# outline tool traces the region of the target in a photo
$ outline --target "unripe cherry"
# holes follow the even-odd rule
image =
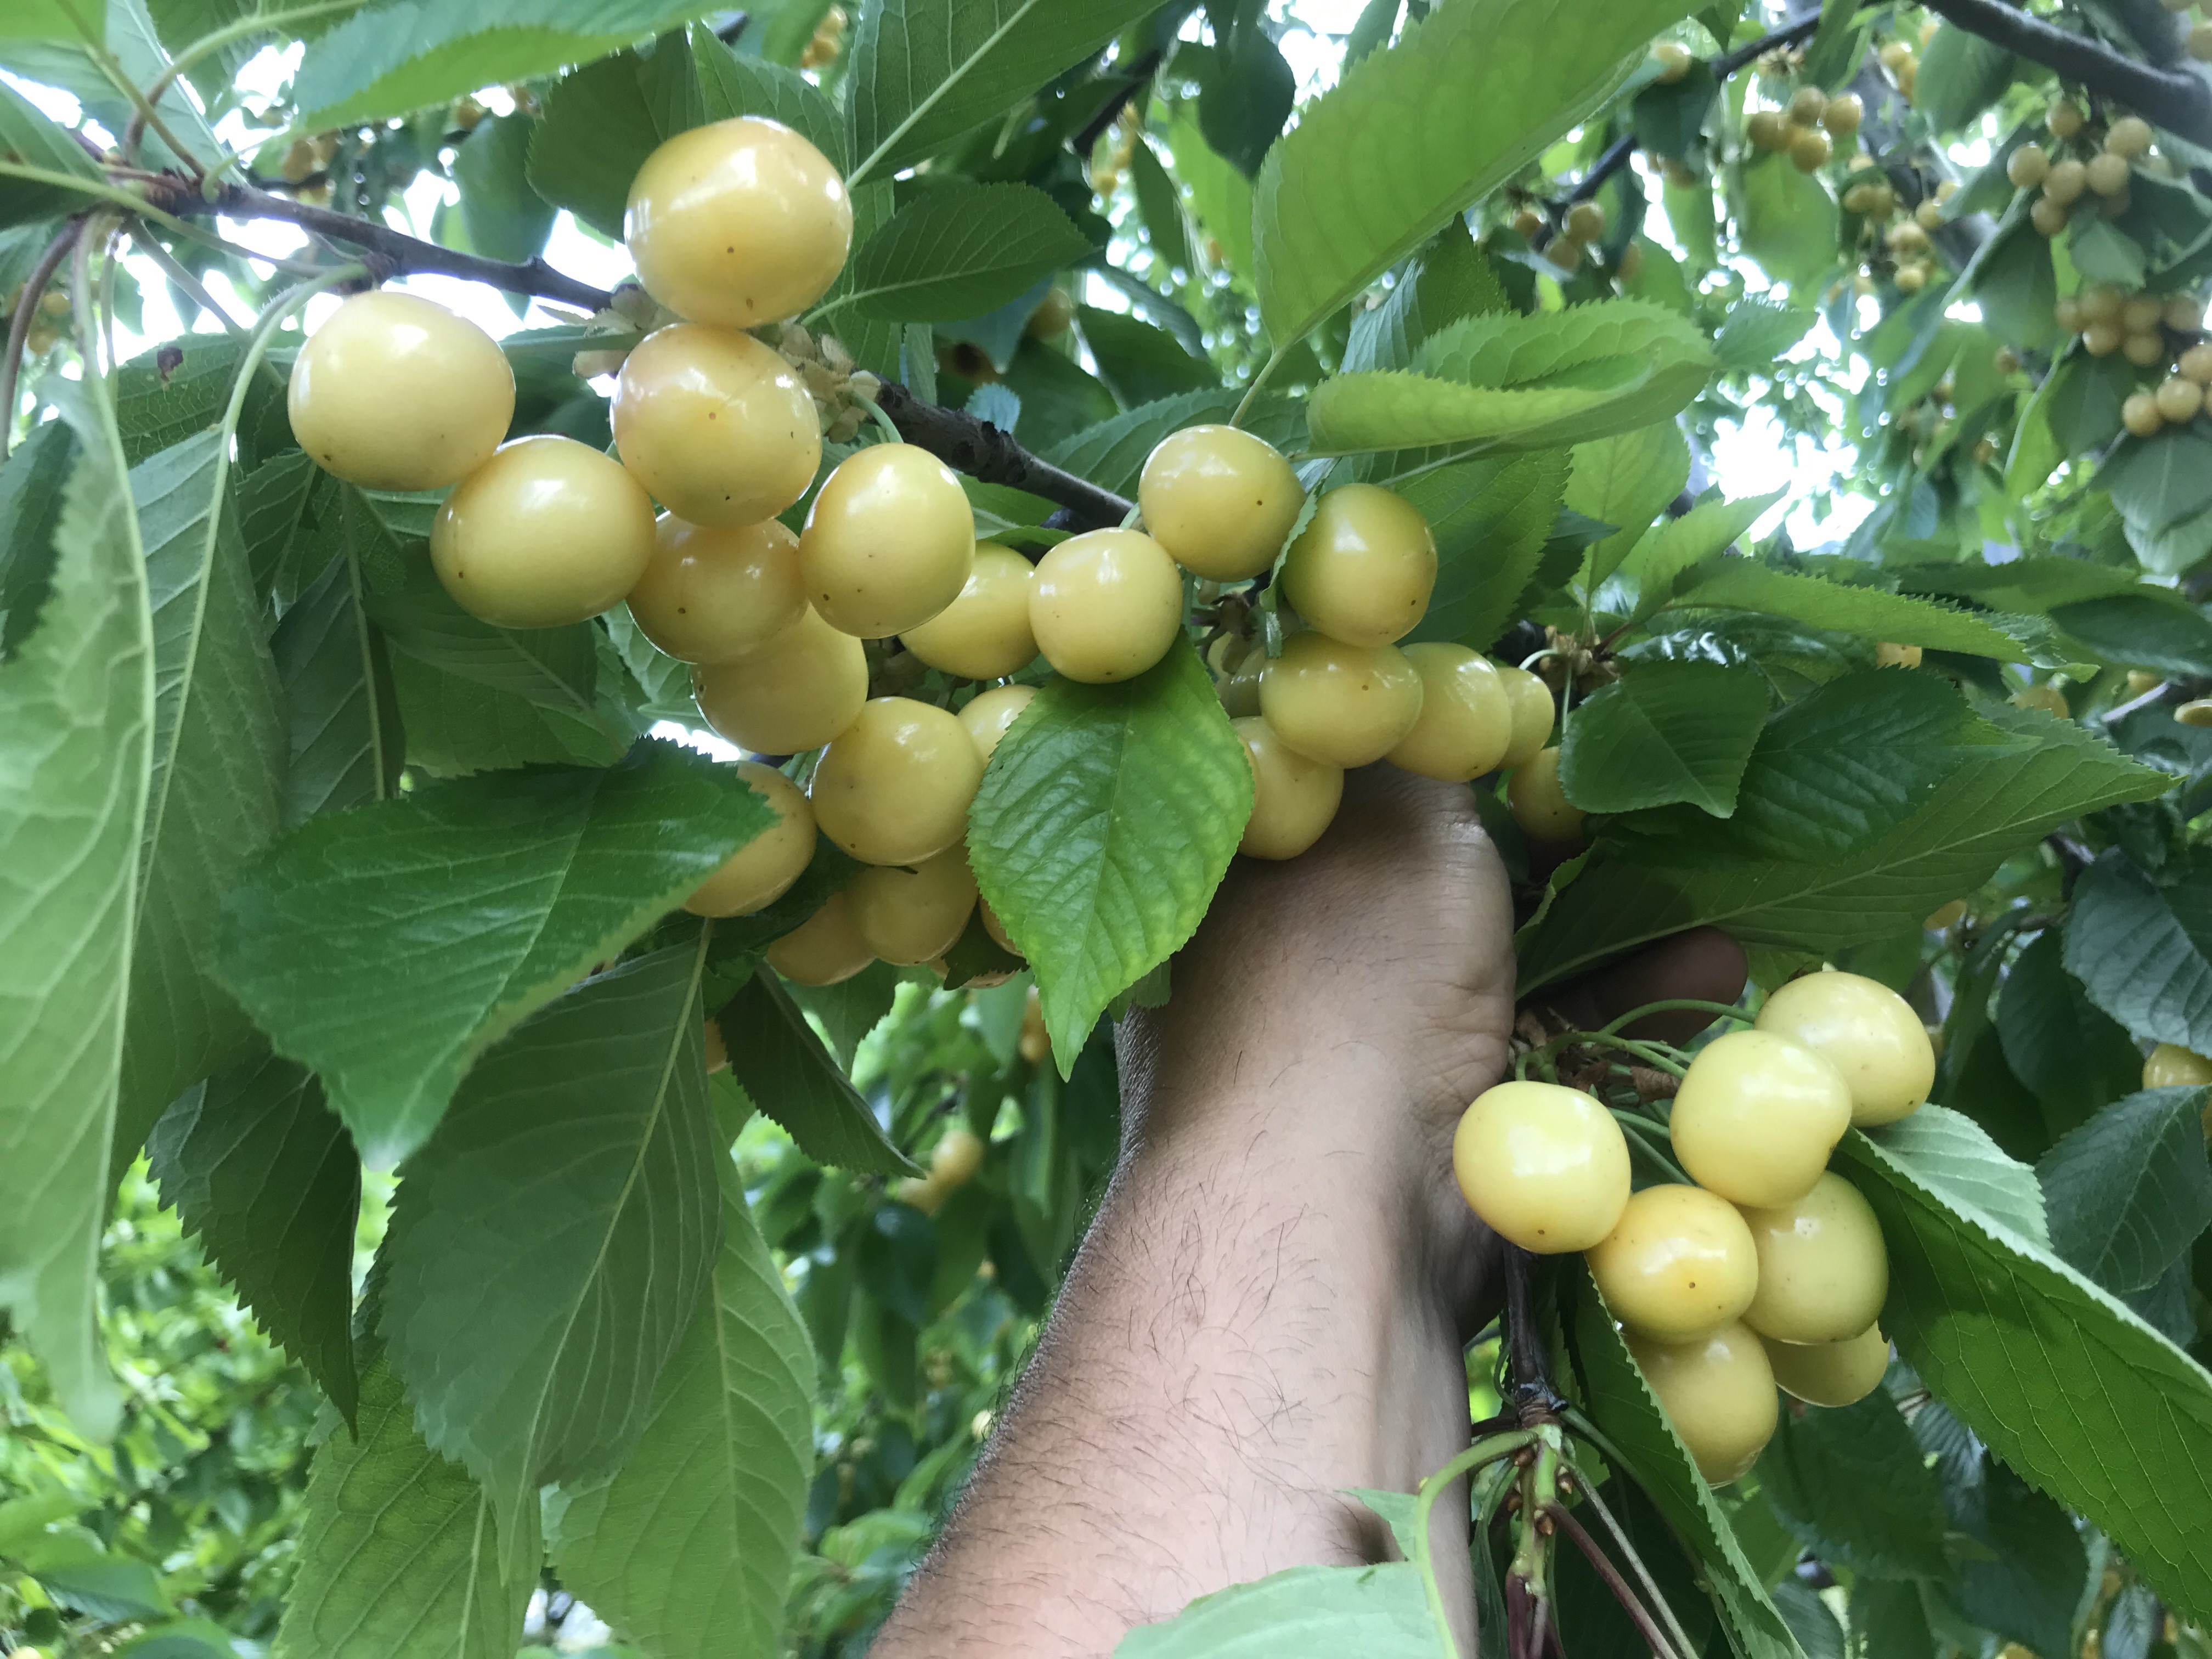
[[[738,848],[685,900],[683,908],[702,916],[725,917],[754,914],[780,898],[805,870],[814,851],[817,839],[814,815],[805,797],[790,780],[771,768],[752,762],[739,762],[736,769],[754,791],[766,798],[776,820],[752,840]]]
[[[875,959],[856,930],[844,892],[834,894],[807,921],[769,945],[763,954],[769,964],[784,977],[803,985],[819,987],[839,983],[858,974]]]
[[[1289,747],[1261,716],[1247,716],[1231,721],[1245,749],[1254,777],[1254,807],[1237,850],[1249,856],[1270,860],[1291,859],[1307,850],[1331,824],[1341,802],[1343,769],[1309,758]]]
[[[957,941],[977,901],[977,890],[963,842],[911,866],[885,865],[872,866],[856,874],[845,890],[856,931],[876,957],[894,965],[914,967],[941,956]]]
[[[959,719],[973,741],[980,760],[987,764],[1007,731],[1037,694],[1035,687],[1028,685],[1007,685],[984,691],[969,701],[960,711]]]
[[[1853,1123],[1863,1127],[1894,1121],[1915,1111],[1926,1099],[1934,1080],[1935,1055],[1921,1018],[1900,995],[1878,981],[1856,975],[1831,971],[1806,975],[1781,988],[1767,999],[1757,1018],[1756,1029],[1784,1036],[1825,1057],[1843,1078],[1850,1092]]]
[[[2204,406],[2204,388],[2194,380],[2174,374],[2161,383],[2153,393],[2159,413],[2165,420],[2176,423],[2185,423],[2194,419]]]
[[[798,374],[780,354],[738,329],[684,322],[656,330],[628,355],[618,376],[611,406],[613,436],[624,466],[672,513],[694,524],[748,526],[773,517],[797,501],[811,483],[822,457],[819,423],[812,398]]]
[[[2163,1042],[2155,1045],[2143,1062],[2141,1085],[2146,1089],[2179,1086],[2196,1086],[2212,1084],[2212,1060],[2176,1044]]]
[[[1469,1206],[1494,1232],[1537,1255],[1589,1249],[1615,1228],[1630,1199],[1630,1158],[1622,1131],[1607,1109],[1587,1093],[1553,1084],[1516,1080],[1495,1085],[1478,1097],[1462,1116],[1453,1139],[1455,1176]]]
[[[1403,653],[1391,645],[1361,647],[1346,644],[1316,630],[1292,634],[1261,672],[1261,714],[1286,744],[1310,758],[1346,769],[1381,759],[1412,731],[1420,714],[1423,693],[1420,675]]]
[[[946,1130],[933,1150],[929,1177],[945,1188],[956,1188],[973,1179],[981,1168],[987,1150],[983,1139],[965,1126],[957,1125]]]
[[[2018,188],[2032,188],[2040,185],[2047,174],[2050,164],[2047,154],[2039,145],[2031,143],[2021,145],[2007,161],[2007,177]]]
[[[2178,364],[2179,371],[2182,375],[2202,385],[2212,384],[2212,343],[2202,343],[2191,346],[2183,352]]]
[[[872,699],[826,749],[811,777],[810,790],[819,829],[842,849],[865,864],[915,865],[959,843],[984,766],[972,738],[956,715],[910,698],[890,696]]]
[[[1468,781],[1497,767],[1510,745],[1514,731],[1512,705],[1505,684],[1495,665],[1469,647],[1428,641],[1401,647],[1421,679],[1423,691],[1420,712],[1413,727],[1386,757],[1393,764],[1419,775],[1448,781]]]
[[[852,207],[842,179],[823,155],[799,134],[774,121],[745,116],[678,132],[649,155],[629,187],[624,236],[644,288],[654,299],[685,318],[740,329],[796,315],[822,296],[842,270],[852,237]]]
[[[860,638],[882,638],[918,627],[945,610],[959,595],[971,570],[975,546],[973,513],[957,477],[939,458],[914,445],[886,443],[858,450],[832,471],[810,507],[799,543],[799,563],[811,604],[835,628]]]
[[[1850,1095],[1843,1077],[1820,1055],[1773,1033],[1753,1030],[1734,1031],[1714,1040],[1698,1054],[1680,1085],[1670,1117],[1670,1140],[1685,1170],[1699,1184],[1740,1205],[1773,1206],[1795,1202],[1812,1190],[1850,1121]]]
[[[2153,143],[2154,135],[2152,127],[2140,117],[2130,115],[2116,119],[2109,128],[2106,142],[2106,150],[2125,159],[2138,159],[2148,154]]]
[[[1858,131],[1863,118],[1863,103],[1857,94],[1846,92],[1829,99],[1820,118],[1820,124],[1838,138],[1849,138]]]
[[[1350,646],[1382,646],[1400,639],[1422,619],[1437,580],[1437,557],[1433,535],[1421,514],[1402,497],[1373,484],[1354,483],[1331,491],[1319,498],[1313,517],[1286,552],[1280,578],[1284,595],[1310,626]]]
[[[650,499],[618,463],[583,444],[564,437],[538,434],[507,443],[453,490],[434,519],[429,540],[433,565],[444,587],[464,611],[498,627],[520,629],[556,627],[583,621],[613,606],[634,587],[651,561],[656,538]]]
[[[2042,184],[2043,198],[2058,207],[2069,207],[2084,194],[2089,185],[2086,164],[2077,159],[2067,158],[2050,164]]]
[[[1761,1339],[1777,1383],[1787,1393],[1809,1404],[1832,1407],[1852,1404],[1881,1385],[1888,1368],[1891,1345],[1877,1324],[1855,1336],[1832,1343],[1797,1344]]]
[[[867,699],[868,668],[865,649],[858,640],[833,629],[810,608],[792,627],[747,656],[698,668],[694,674],[694,695],[708,725],[724,738],[758,754],[788,755],[826,744],[856,720]]]
[[[1513,769],[1526,763],[1547,744],[1556,721],[1556,704],[1551,690],[1540,677],[1521,667],[1499,664],[1497,671],[1510,701],[1512,725],[1510,743],[1497,763],[1500,768]]]
[[[1807,1195],[1784,1206],[1743,1210],[1758,1256],[1758,1290],[1744,1318],[1756,1331],[1778,1341],[1838,1342],[1861,1333],[1875,1322],[1887,1297],[1889,1273],[1880,1224],[1866,1199],[1841,1176],[1824,1172]]]
[[[1146,529],[1182,568],[1202,578],[1224,582],[1246,580],[1267,571],[1280,550],[1302,506],[1304,493],[1288,462],[1270,444],[1249,433],[1225,425],[1200,425],[1181,429],[1161,441],[1147,458],[1139,483],[1139,502]]]
[[[761,648],[796,624],[807,606],[797,562],[797,537],[776,520],[726,528],[695,526],[669,514],[658,520],[654,550],[646,569],[628,596],[629,610],[642,633],[661,651],[694,665],[726,661]]]
[[[1560,749],[1547,746],[1511,772],[1508,785],[1508,803],[1516,823],[1531,841],[1545,845],[1561,846],[1577,844],[1582,840],[1585,813],[1567,799],[1559,776]]]
[[[1758,1261],[1751,1234],[1739,1211],[1723,1198],[1696,1187],[1670,1182],[1635,1192],[1613,1231],[1588,1252],[1588,1266],[1613,1315],[1629,1328],[1669,1343],[1690,1340],[1742,1316],[1758,1288]]]
[[[1779,1424],[1779,1410],[1772,1372],[1758,1335],[1741,1322],[1732,1322],[1705,1336],[1681,1344],[1667,1344],[1628,1333],[1627,1346],[1704,1478],[1715,1486],[1728,1484],[1749,1471]]]
[[[1022,555],[996,542],[975,543],[972,568],[959,593],[945,611],[901,635],[903,646],[928,665],[959,678],[979,680],[1005,678],[1030,664],[1038,653],[1029,614],[1032,567]]]
[[[301,447],[323,469],[366,489],[426,491],[455,483],[486,463],[500,446],[514,417],[514,374],[499,346],[480,327],[428,300],[410,294],[379,290],[354,295],[339,304],[301,347],[290,374],[287,399],[291,428]]]
[[[1030,623],[1038,647],[1054,669],[1069,679],[1094,684],[1123,681],[1142,673],[1160,661],[1181,632],[1183,610],[1182,574],[1163,546],[1150,536],[1130,530],[1106,529],[1073,536],[1049,550],[1036,568],[1030,592]]]
[[[2112,197],[2127,191],[2130,185],[2130,170],[2125,157],[2105,150],[2085,162],[2085,179],[2089,189],[2100,196]]]

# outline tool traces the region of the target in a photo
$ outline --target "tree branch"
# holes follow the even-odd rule
[[[1093,528],[1117,525],[1127,517],[1134,504],[1119,495],[1033,455],[1001,428],[975,416],[922,400],[898,382],[884,381],[875,400],[904,439],[981,481],[1022,489],[1067,508]]]
[[[1927,0],[1928,6],[1959,27],[2058,72],[2063,77],[2132,110],[2154,124],[2199,144],[2212,145],[2212,86],[2194,70],[2158,66],[2128,57],[2099,42],[2052,25],[1999,0]]]
[[[1098,138],[1110,127],[1124,108],[1146,84],[1163,60],[1163,52],[1156,48],[1137,58],[1123,74],[1123,83],[1094,116],[1069,141],[1069,148],[1079,158],[1087,160]]]

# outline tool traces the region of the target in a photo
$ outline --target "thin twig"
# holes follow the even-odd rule
[[[926,402],[896,382],[884,381],[876,400],[905,441],[927,450],[951,465],[982,481],[1019,489],[1073,511],[1095,528],[1118,524],[1133,509],[1132,501],[1033,455],[1000,428],[975,416]]]
[[[0,459],[4,459],[10,452],[21,367],[31,325],[45,291],[82,232],[82,220],[70,220],[48,246],[24,283],[9,330],[3,357],[0,357]]]
[[[2060,27],[1999,0],[1927,0],[1928,6],[1959,27],[2029,60],[2057,71],[2061,76],[2128,107],[2161,127],[2200,144],[2212,144],[2212,86],[2193,70],[2154,65],[2128,56],[2095,40]]]

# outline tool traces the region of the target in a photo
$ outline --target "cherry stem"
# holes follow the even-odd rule
[[[1599,1493],[1597,1484],[1571,1455],[1563,1452],[1563,1459],[1574,1476],[1582,1494],[1601,1522],[1618,1552],[1629,1564],[1657,1613],[1663,1619],[1675,1644],[1684,1656],[1692,1655],[1696,1649],[1643,1559],[1628,1537],[1626,1532]]]
[[[1735,1005],[1694,999],[1669,999],[1650,1003],[1617,1017],[1599,1030],[1598,1036],[1609,1037],[1627,1025],[1654,1013],[1679,1011],[1707,1012],[1717,1018],[1730,1018],[1747,1024],[1753,1024],[1753,1017]]]
[[[1609,1029],[1597,1031],[1571,1030],[1562,1033],[1532,1053],[1529,1058],[1549,1057],[1556,1052],[1579,1044],[1614,1048],[1633,1054],[1655,1068],[1680,1078],[1686,1074],[1686,1068],[1669,1046],[1621,1036]]]
[[[1594,1538],[1564,1506],[1553,1505],[1545,1514],[1574,1542],[1625,1612],[1636,1625],[1650,1648],[1654,1659],[1686,1659],[1662,1630],[1655,1618]]]
[[[1432,1619],[1440,1638],[1456,1647],[1447,1620],[1430,1540],[1431,1518],[1437,1502],[1455,1482],[1479,1468],[1510,1458],[1534,1438],[1527,1430],[1516,1429],[1480,1438],[1422,1482],[1418,1492],[1414,1523],[1415,1550]]]
[[[1626,1136],[1632,1152],[1640,1153],[1671,1181],[1686,1183],[1687,1176],[1668,1152],[1662,1150],[1658,1137],[1657,1126],[1640,1114],[1620,1109],[1608,1109],[1624,1130],[1630,1132]]]

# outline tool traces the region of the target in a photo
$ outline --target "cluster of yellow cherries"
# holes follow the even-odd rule
[[[1876,1322],[1887,1292],[1887,1260],[1880,1226],[1865,1197],[1826,1164],[1846,1129],[1896,1121],[1918,1109],[1933,1085],[1935,1054],[1924,1025],[1902,998],[1876,981],[1827,970],[1798,978],[1767,998],[1752,1028],[1715,1037],[1692,1059],[1667,1115],[1666,1136],[1691,1183],[1667,1182],[1632,1190],[1630,1146],[1615,1113],[1589,1092],[1553,1083],[1513,1080],[1486,1091],[1463,1114],[1454,1139],[1455,1176],[1474,1212],[1503,1238],[1539,1255],[1584,1251],[1589,1269],[1652,1389],[1707,1480],[1723,1485],[1748,1470],[1778,1424],[1775,1385],[1811,1405],[1844,1406],[1872,1391],[1886,1372],[1889,1344]]]
[[[2021,145],[2007,161],[2007,177],[2017,189],[2037,191],[2030,206],[2030,218],[2038,232],[2055,238],[2070,222],[2080,203],[2093,198],[2102,217],[2118,218],[2131,206],[2131,182],[2135,166],[2149,155],[2154,137],[2151,126],[2138,116],[2124,116],[2111,123],[2100,146],[2081,137],[2089,122],[2082,110],[2070,100],[2062,100],[2050,106],[2045,119],[2057,154],[2033,143]]]

